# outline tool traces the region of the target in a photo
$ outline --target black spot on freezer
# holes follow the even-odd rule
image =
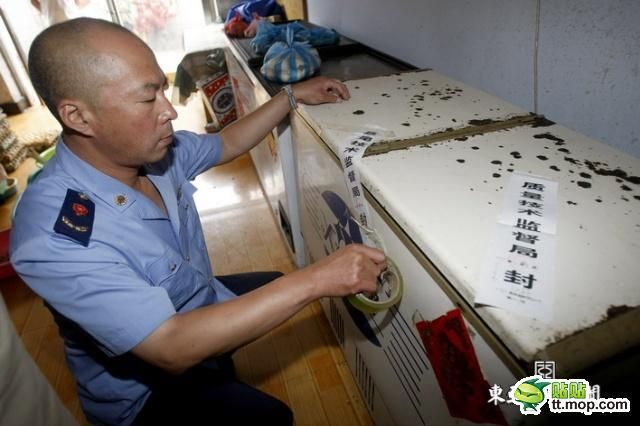
[[[584,178],[589,179],[591,179],[591,175],[587,173],[583,172],[582,171],[579,175]]]
[[[595,199],[596,202],[601,203],[602,203],[602,199]]]
[[[541,134],[537,134],[533,136],[536,139],[547,139],[556,142],[556,145],[561,146],[559,145],[564,145],[564,139],[562,139],[549,133],[543,133]]]
[[[634,195],[634,197],[636,200],[640,200],[640,196],[636,195]]]
[[[546,161],[548,158],[547,157],[542,155],[538,155],[537,158],[543,161]]]
[[[354,86],[354,89],[358,89],[361,87],[357,86]]]
[[[511,168],[508,168],[507,170],[508,172],[512,172],[515,170]]]
[[[362,110],[357,110],[352,113],[355,115],[363,115],[365,112]]]
[[[523,157],[521,155],[518,151],[514,151],[509,154],[512,155],[515,159],[519,159]]]
[[[474,126],[481,126],[491,124],[499,122],[498,121],[491,119],[482,119],[476,120],[478,119],[472,119],[474,120],[469,120],[468,124]]]
[[[557,166],[553,165],[549,167],[551,168],[550,169],[554,170],[555,171],[560,171],[560,170]]]
[[[572,205],[576,205],[578,204],[572,201],[567,201],[567,204]]]
[[[542,116],[538,116],[540,117],[536,117],[536,118],[532,124],[531,127],[535,128],[542,127],[546,127],[551,126],[555,124],[556,123]]]
[[[625,191],[631,191],[631,188],[623,184],[622,186],[621,184],[621,189]]]
[[[459,137],[455,138],[455,140],[460,141],[465,141],[469,138],[468,137],[462,136],[463,137]],[[473,150],[473,147],[472,148]]]
[[[568,149],[564,148],[558,148],[558,151],[565,153],[570,154],[570,151]]]
[[[501,177],[501,175],[497,173],[493,173],[492,176],[492,177],[497,178]]]
[[[569,157],[564,157],[564,160],[568,162],[576,165],[580,165],[581,164],[580,161],[577,160],[573,158]]]
[[[591,183],[583,181],[578,181],[577,184],[579,186],[586,189],[590,188],[592,186]]]
[[[447,100],[451,99],[451,96],[443,96],[445,97],[440,97],[441,100]]]
[[[491,161],[491,164],[501,164],[503,163],[499,160],[495,160]]]
[[[456,161],[460,163],[465,163],[465,160],[463,159],[457,159]]]
[[[613,170],[607,169],[600,167],[602,163],[586,161],[586,163],[590,170],[599,175],[606,176],[614,176],[618,178],[634,184],[640,184],[640,176],[629,176],[627,172],[619,168]]]
[[[410,125],[410,123],[406,122],[402,122],[404,123],[400,123],[404,126],[409,127]]]
[[[475,146],[470,147],[474,150],[479,150],[479,147]]]

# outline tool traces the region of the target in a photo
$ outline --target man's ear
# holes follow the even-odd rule
[[[65,126],[81,134],[88,136],[93,136],[94,132],[92,127],[93,121],[93,115],[87,105],[83,101],[69,100],[65,100],[59,101],[57,110],[61,120]]]

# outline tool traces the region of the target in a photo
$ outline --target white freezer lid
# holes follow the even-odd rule
[[[553,323],[548,324],[493,307],[475,307],[476,311],[515,355],[526,361],[543,358],[564,362],[564,371],[581,369],[623,349],[640,343],[640,330],[637,326],[640,298],[640,160],[558,125],[545,127],[526,126],[470,137],[465,140],[451,140],[363,158],[359,166],[363,184],[467,301],[473,302],[483,261],[500,211],[511,171],[541,176],[559,182],[556,245],[556,279]],[[588,165],[588,161],[596,163],[601,170],[621,170],[627,174],[627,178],[597,174]],[[590,189],[578,186],[579,181],[591,183]]]
[[[507,102],[431,70],[398,73],[392,75],[344,82],[352,95],[350,100],[335,104],[326,104],[313,106],[299,105],[298,112],[335,153],[341,153],[350,134],[367,130],[374,130],[384,135],[387,140],[406,140],[491,122],[499,122],[518,117],[531,117],[530,113]]]

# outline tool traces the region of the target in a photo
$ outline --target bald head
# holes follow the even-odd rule
[[[35,38],[29,52],[28,65],[30,78],[36,90],[55,117],[60,121],[57,109],[58,103],[64,99],[76,99],[95,105],[99,100],[101,87],[114,73],[117,52],[108,48],[110,39],[119,38],[127,38],[127,43],[138,44],[148,49],[144,42],[125,28],[107,21],[89,18],[79,18],[54,25],[46,29]]]

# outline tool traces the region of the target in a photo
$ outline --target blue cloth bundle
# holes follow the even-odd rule
[[[265,55],[263,65],[260,71],[268,80],[284,83],[290,83],[299,81],[307,78],[313,75],[320,69],[321,61],[317,49],[313,48],[306,42],[294,41],[294,30],[291,28],[287,28],[286,35],[286,42],[277,42],[272,45]]]

